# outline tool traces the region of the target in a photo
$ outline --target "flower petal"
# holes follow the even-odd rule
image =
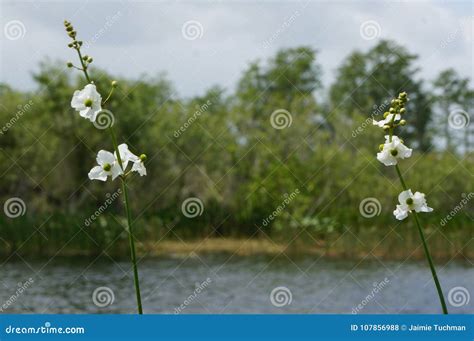
[[[94,180],[106,181],[107,179],[107,175],[101,166],[96,166],[92,168],[88,174],[89,179]]]
[[[406,209],[401,205],[397,205],[395,211],[394,209],[393,213],[397,220],[401,220],[405,219],[408,215],[408,210]]]
[[[100,150],[97,155],[97,163],[102,166],[108,163],[109,164],[112,166],[115,162],[116,160],[114,155],[110,152],[104,150]]]
[[[409,198],[413,197],[413,195],[411,189],[409,189],[404,191],[399,194],[398,199],[401,205],[406,205],[406,200]]]

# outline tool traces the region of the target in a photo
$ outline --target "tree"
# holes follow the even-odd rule
[[[403,47],[391,41],[383,40],[365,54],[357,50],[348,56],[337,71],[336,80],[330,89],[331,110],[342,112],[351,117],[353,113],[361,113],[368,117],[380,103],[384,103],[387,110],[389,106],[389,99],[403,91],[407,92],[411,100],[406,109],[412,114],[411,129],[407,131],[406,135],[414,140],[421,149],[426,150],[430,145],[427,133],[427,126],[431,116],[431,107],[428,95],[424,91],[421,80],[416,80],[415,76],[419,70],[414,64],[418,57],[410,53]],[[379,114],[383,114],[382,110]]]
[[[472,107],[474,96],[474,91],[469,88],[470,79],[461,77],[456,71],[450,68],[441,72],[433,82],[433,99],[436,104],[437,111],[434,121],[434,129],[437,135],[443,136],[445,140],[447,149],[452,151],[456,149],[454,145],[456,140],[462,140],[463,147],[464,151],[469,151],[470,147],[470,136],[471,132],[468,123],[471,118],[468,110]],[[459,119],[460,121],[462,132],[456,135],[457,130],[450,129],[449,119]]]

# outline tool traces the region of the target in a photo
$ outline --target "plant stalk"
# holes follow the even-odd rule
[[[126,180],[124,176],[121,177],[124,196],[125,206],[127,218],[128,231],[132,265],[133,269],[134,277],[134,284],[136,293],[137,305],[137,309],[139,314],[143,314],[139,281],[138,269],[137,267],[135,245],[135,239],[133,233],[133,227],[129,202],[128,191]],[[111,126],[109,130],[114,150],[117,156],[118,162],[123,172],[124,169],[120,153],[119,152],[115,134]],[[87,71],[87,67],[82,59],[82,55],[80,51],[80,46],[75,50],[77,50],[78,56],[82,66],[82,70],[86,79],[89,84],[91,81]],[[106,100],[106,101],[112,96],[113,88]]]
[[[133,228],[131,216],[131,212],[129,204],[128,191],[126,179],[122,179],[122,184],[124,195],[127,218],[129,237],[130,250],[134,276],[134,282],[136,294],[137,306],[138,310],[138,314],[143,314],[140,288],[138,271],[136,259],[135,242],[133,232]]]
[[[413,214],[422,242],[425,254],[429,264],[431,272],[437,291],[439,297],[443,312],[443,314],[448,314],[448,312],[443,293],[435,268],[434,264],[427,245],[426,240],[417,215],[417,212],[414,211]],[[407,187],[399,168],[397,163],[395,168],[401,183],[404,190],[407,190]]]

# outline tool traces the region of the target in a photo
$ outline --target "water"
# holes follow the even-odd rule
[[[139,265],[144,309],[146,313],[369,313],[440,313],[438,297],[426,262],[350,261],[331,261],[309,257],[293,260],[286,257],[241,257],[226,255],[215,255],[186,257],[143,259]],[[21,260],[7,262],[0,266],[0,303],[4,313],[135,313],[135,296],[131,270],[128,262],[116,262],[105,256],[99,259],[60,259],[32,262]],[[447,298],[451,288],[460,287],[454,290],[449,308],[451,313],[474,313],[474,269],[469,261],[453,262],[438,264],[438,271]],[[20,294],[16,290],[30,278],[34,280]],[[97,295],[94,304],[93,293],[99,287],[107,287],[102,295]],[[280,294],[274,294],[272,303],[271,294],[274,289]]]

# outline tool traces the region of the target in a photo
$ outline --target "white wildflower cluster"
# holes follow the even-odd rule
[[[124,143],[119,145],[114,153],[104,150],[100,150],[97,155],[97,166],[92,168],[88,175],[91,180],[95,180],[106,181],[109,176],[113,179],[128,174],[127,167],[131,162],[132,165],[131,172],[136,171],[142,176],[146,175],[146,169],[144,163],[147,157],[143,154],[138,156],[129,151],[128,145]],[[98,92],[94,84],[87,84],[84,89],[75,91],[70,105],[79,112],[80,116],[90,120],[94,123],[98,115],[102,110],[102,97]]]
[[[95,124],[97,120],[100,120],[99,115],[103,110],[103,106],[111,96],[117,85],[116,81],[111,81],[111,90],[107,97],[103,102],[101,94],[97,91],[96,85],[91,80],[88,73],[89,64],[93,63],[93,58],[87,55],[82,56],[81,51],[82,41],[76,39],[77,32],[74,29],[71,23],[66,20],[64,24],[67,33],[72,40],[68,47],[77,51],[80,62],[80,66],[76,66],[71,62],[66,63],[68,67],[77,69],[83,72],[88,83],[82,90],[76,90],[73,95],[71,102],[71,107],[80,113],[79,115]],[[124,178],[131,172],[137,172],[142,176],[147,174],[144,162],[147,159],[145,153],[138,156],[134,154],[129,150],[128,146],[124,143],[117,146],[115,142],[115,138],[111,130],[111,134],[114,145],[114,154],[108,151],[102,150],[98,152],[96,160],[98,165],[92,168],[88,175],[91,180],[95,180],[106,181],[109,176],[114,179],[120,176]],[[128,164],[132,164],[131,170],[127,171]]]
[[[385,136],[385,143],[380,145],[380,151],[377,155],[377,159],[386,166],[393,166],[398,167],[398,159],[410,158],[413,150],[404,145],[404,141],[397,136],[393,135],[394,127],[403,126],[407,123],[402,117],[406,112],[405,106],[409,99],[405,91],[399,94],[398,98],[391,101],[391,106],[389,111],[384,113],[384,119],[379,121],[374,120],[373,124],[384,129],[389,134]],[[433,209],[427,206],[425,194],[418,192],[412,193],[411,189],[406,189],[398,195],[399,204],[393,212],[394,216],[399,220],[403,220],[407,217],[409,212],[431,212]]]

